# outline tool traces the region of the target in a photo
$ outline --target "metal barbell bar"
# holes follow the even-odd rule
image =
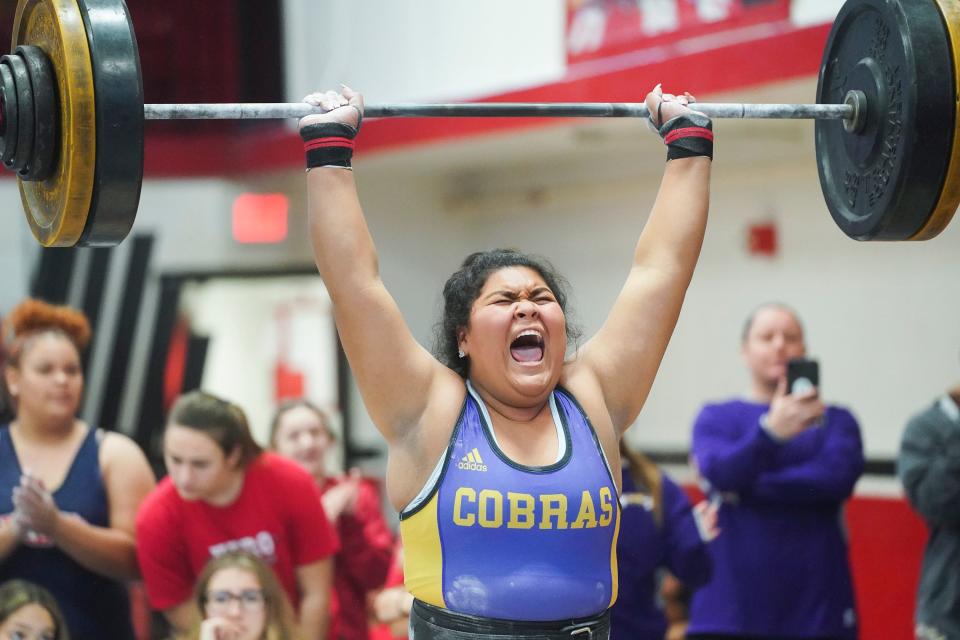
[[[644,103],[454,103],[450,104],[372,104],[364,107],[364,116],[372,118],[401,117],[618,117],[648,118],[650,113]],[[144,112],[146,120],[267,119],[299,118],[324,111],[305,103],[235,103],[229,104],[144,104]],[[848,102],[841,104],[753,104],[731,103],[694,103],[694,108],[714,118],[797,119],[850,120],[857,111],[856,106]]]

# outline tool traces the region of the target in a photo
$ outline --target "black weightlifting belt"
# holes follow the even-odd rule
[[[557,621],[545,622],[515,621],[481,617],[450,611],[415,600],[411,612],[411,627],[413,640],[469,640],[489,637],[546,640],[609,640],[610,617],[609,610],[594,616]]]

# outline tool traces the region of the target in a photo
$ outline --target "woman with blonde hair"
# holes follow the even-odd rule
[[[202,620],[188,637],[198,640],[292,640],[300,637],[296,629],[292,606],[270,567],[254,555],[246,552],[238,551],[211,558],[197,581],[195,598]]]
[[[56,306],[37,300],[25,300],[10,313],[4,323],[5,357],[3,375],[15,417],[7,423],[0,422],[0,581],[22,578],[47,588],[60,605],[74,638],[93,638],[130,639],[134,637],[125,582],[139,577],[134,540],[134,517],[141,502],[154,485],[154,477],[142,450],[123,434],[90,426],[77,417],[85,383],[80,355],[90,341],[91,329],[84,313],[70,307]]]

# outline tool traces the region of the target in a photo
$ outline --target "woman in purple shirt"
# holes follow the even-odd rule
[[[693,595],[689,638],[849,639],[858,637],[855,604],[841,511],[863,469],[864,461],[858,424],[849,410],[823,404],[817,389],[787,394],[785,374],[788,360],[806,355],[803,330],[796,313],[779,303],[761,306],[748,318],[742,337],[742,355],[752,377],[749,397],[704,406],[695,422],[692,447],[693,460],[711,496],[723,500],[718,523],[724,533],[709,545],[714,566],[713,579]]]

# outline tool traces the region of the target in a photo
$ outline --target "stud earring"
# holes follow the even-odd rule
[[[459,349],[458,352],[458,357],[461,359],[465,357],[466,356],[465,352],[461,349]]]

